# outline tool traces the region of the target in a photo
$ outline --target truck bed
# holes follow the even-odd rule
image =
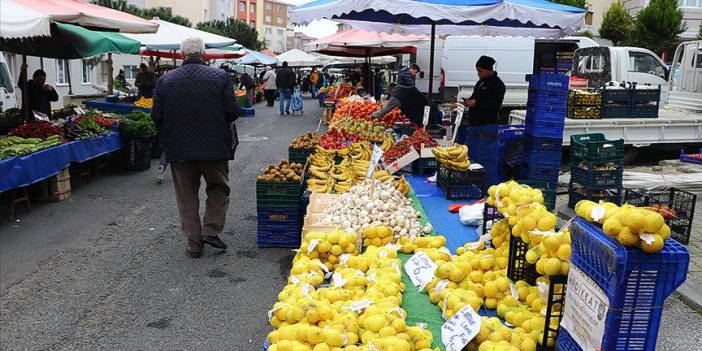
[[[596,119],[565,119],[565,125],[563,145],[567,147],[570,143],[570,135],[594,133],[603,133],[607,139],[624,139],[625,144],[638,147],[656,144],[671,144],[702,143],[702,114],[665,109],[661,109],[658,118],[618,118]],[[526,114],[526,110],[514,110],[510,115],[510,124],[524,124]]]

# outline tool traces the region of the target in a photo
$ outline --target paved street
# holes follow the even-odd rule
[[[179,231],[171,178],[167,177],[164,186],[154,185],[154,169],[141,173],[114,173],[74,188],[72,199],[61,203],[38,205],[18,222],[0,227],[0,350],[258,350],[268,330],[266,314],[283,285],[291,264],[292,252],[286,249],[257,249],[255,242],[255,176],[263,165],[287,158],[287,145],[296,134],[316,129],[320,112],[314,100],[305,100],[305,117],[280,117],[276,110],[258,106],[256,118],[241,118],[238,123],[241,144],[231,168],[232,200],[223,238],[231,247],[222,255],[207,250],[201,259],[186,258],[183,238]],[[670,351],[697,350],[702,343],[702,317],[675,298],[670,298],[664,307],[658,349]]]

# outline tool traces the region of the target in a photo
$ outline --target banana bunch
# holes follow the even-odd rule
[[[403,175],[395,185],[396,190],[397,190],[406,196],[408,195],[410,188],[409,184],[405,179]]]
[[[337,150],[333,149],[326,149],[319,145],[318,144],[315,148],[315,154],[321,155],[329,157],[333,159],[336,154],[337,154]]]
[[[335,185],[335,181],[332,177],[328,177],[324,179],[307,178],[307,183],[308,189],[312,192],[326,193],[330,193]]]
[[[365,142],[357,142],[350,146],[348,155],[354,160],[362,160],[369,161],[371,157],[370,143]]]
[[[346,192],[353,186],[356,175],[356,171],[350,167],[349,161],[345,166],[344,161],[348,160],[348,157],[340,164],[333,167],[332,171],[329,174],[330,177],[335,180],[334,187],[334,191],[337,193],[342,193]]]
[[[457,144],[448,148],[440,147],[434,147],[432,150],[438,162],[446,168],[457,171],[467,171],[471,163],[468,160],[468,149],[466,145]]]
[[[397,179],[398,178],[392,175],[386,170],[378,170],[374,173],[373,178],[381,182],[389,181]]]
[[[395,145],[395,141],[393,136],[390,134],[385,134],[383,138],[383,141],[381,146],[380,146],[383,151],[383,152],[387,152],[390,149]]]
[[[351,163],[351,167],[355,170],[356,176],[359,179],[365,178],[366,175],[369,167],[370,167],[370,162],[367,160],[362,160],[358,159],[360,160],[352,160]]]

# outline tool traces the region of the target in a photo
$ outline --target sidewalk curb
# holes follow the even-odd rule
[[[699,313],[702,313],[702,284],[688,277],[688,278],[676,291],[680,299],[689,307]]]

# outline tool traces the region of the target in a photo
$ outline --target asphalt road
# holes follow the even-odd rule
[[[266,313],[285,283],[293,255],[289,249],[257,249],[256,242],[255,176],[263,166],[287,158],[287,145],[296,134],[316,129],[320,112],[313,100],[305,100],[305,117],[280,117],[275,109],[258,106],[256,118],[241,118],[238,123],[241,144],[231,168],[232,199],[227,222],[222,238],[231,246],[223,255],[208,249],[201,259],[191,259],[185,256],[185,240],[180,234],[170,175],[162,186],[154,184],[154,169],[141,173],[115,172],[74,188],[72,198],[61,203],[36,205],[31,213],[23,214],[18,222],[0,226],[0,350],[258,350],[268,330]],[[702,317],[675,298],[670,298],[664,307],[658,349],[674,351],[699,350],[702,343]]]

